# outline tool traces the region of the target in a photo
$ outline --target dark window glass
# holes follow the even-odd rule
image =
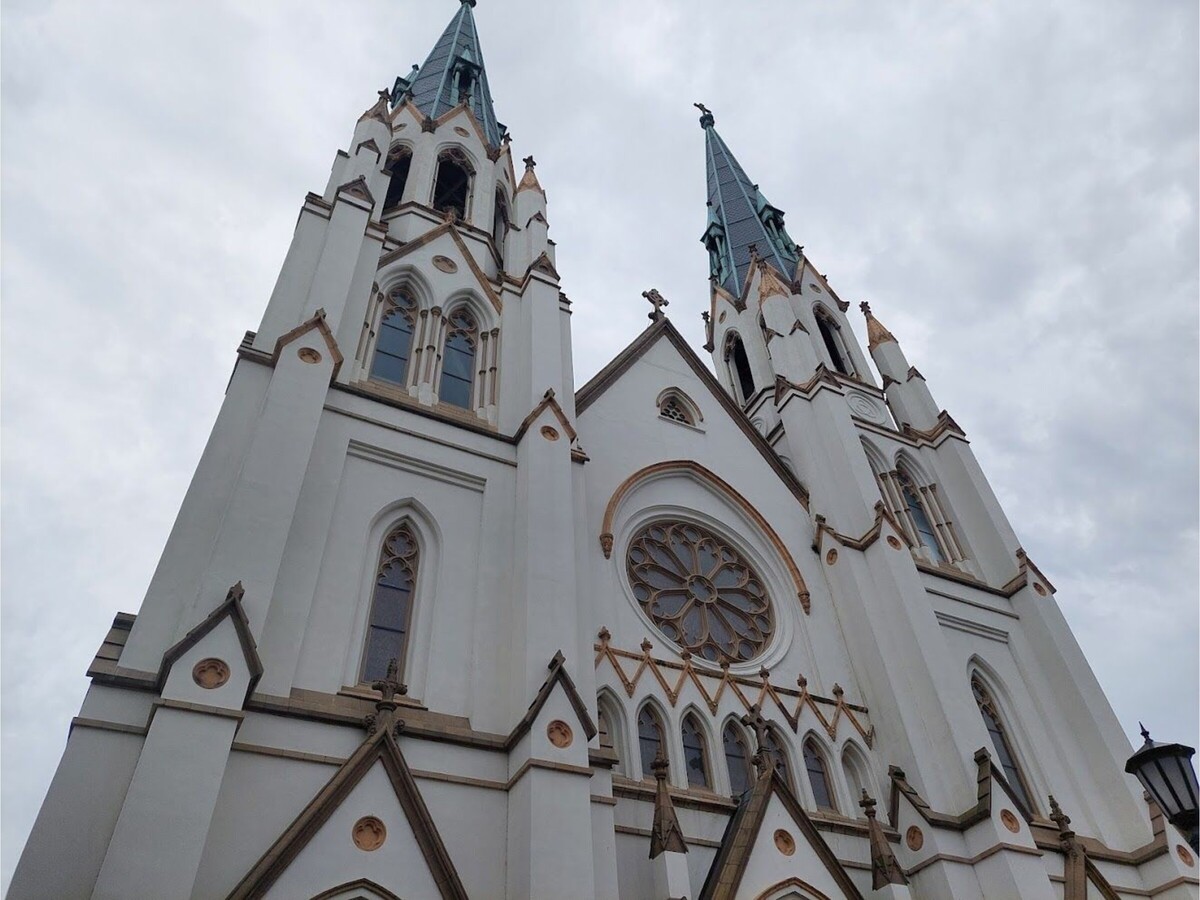
[[[774,763],[774,770],[794,791],[795,783],[791,776],[787,757],[782,743],[775,732],[771,730],[767,734],[763,744]]]
[[[493,238],[496,249],[502,256],[507,229],[508,216],[506,203],[502,192],[497,191],[495,202],[493,229]]]
[[[810,739],[803,744],[803,752],[807,774],[813,791],[815,801],[818,807],[832,810],[836,809],[826,770],[824,758]]]
[[[663,729],[658,716],[649,706],[644,706],[639,714],[638,719],[638,739],[643,778],[654,779],[652,764],[663,746]]]
[[[396,658],[402,673],[412,609],[412,600],[418,560],[418,548],[408,525],[402,525],[388,534],[383,544],[368,624],[367,636],[361,680],[369,682],[384,678],[390,660]]]
[[[455,99],[455,103],[460,103],[465,100],[469,101],[473,93],[474,81],[473,72],[466,66],[462,66],[454,73]]]
[[[415,302],[406,294],[397,290],[389,299],[392,307],[384,316],[381,322],[370,376],[399,384],[404,384],[410,355],[413,335]]]
[[[460,219],[465,219],[466,207],[470,189],[471,173],[465,162],[455,154],[449,153],[439,159],[434,191],[433,205],[435,209],[443,213],[453,210]]]
[[[844,358],[834,334],[835,326],[827,320],[824,315],[818,313],[816,317],[818,328],[835,369],[840,373],[846,375],[850,374],[849,366]]]
[[[397,154],[390,162],[388,168],[390,178],[384,204],[385,211],[394,207],[401,203],[411,164],[411,155],[407,151]]]
[[[939,545],[934,528],[927,515],[916,488],[909,477],[905,473],[899,472],[899,481],[905,504],[915,524],[920,542],[928,549],[932,558],[937,562],[943,562],[944,558]]]
[[[682,740],[684,752],[684,760],[687,773],[689,786],[707,788],[711,786],[708,771],[705,742],[699,725],[690,714],[684,720],[682,726]]]
[[[742,341],[735,334],[729,342],[726,358],[732,366],[743,403],[747,402],[753,395],[755,391],[755,386],[748,359]]]
[[[731,789],[734,796],[739,796],[749,789],[752,781],[750,765],[750,756],[743,733],[731,723],[726,726],[723,735],[724,751],[730,778]]]
[[[1030,800],[1023,775],[1017,763],[1003,726],[996,711],[994,702],[985,686],[977,679],[972,679],[972,689],[997,756],[1009,785],[1030,813],[1036,810]]]
[[[467,409],[472,409],[471,396],[475,357],[476,324],[473,318],[467,310],[460,309],[450,316],[442,363],[442,373],[438,396],[440,400]]]

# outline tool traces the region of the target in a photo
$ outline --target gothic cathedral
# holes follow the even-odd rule
[[[708,198],[704,222],[711,300],[706,320],[711,370],[671,324],[653,290],[651,324],[585,386],[573,384],[570,303],[560,289],[546,198],[531,156],[520,162],[496,116],[470,0],[464,0],[427,58],[361,115],[322,192],[305,196],[290,248],[259,326],[242,340],[222,407],[138,614],[118,613],[88,672],[91,684],[11,885],[10,898],[360,900],[451,898],[581,900],[929,898],[935,900],[1197,898],[1196,860],[1122,765],[1131,748],[1054,600],[1054,588],[1020,545],[961,430],[866,303],[868,348],[859,347],[846,317],[858,314],[826,282],[700,106]]]

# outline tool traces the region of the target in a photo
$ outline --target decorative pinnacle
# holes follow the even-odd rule
[[[715,123],[715,119],[712,112],[702,103],[694,103],[693,105],[701,112],[700,123],[703,129],[713,127]]]
[[[650,768],[656,780],[660,782],[664,781],[668,778],[669,762],[660,746]]]
[[[865,788],[861,791],[861,799],[858,804],[864,811],[867,818],[872,821],[876,816],[876,808],[877,801],[869,796]]]
[[[1072,834],[1069,828],[1071,821],[1070,817],[1064,813],[1053,795],[1049,795],[1051,811],[1050,817],[1055,823],[1059,830],[1061,835],[1066,836]]]
[[[476,0],[460,0],[461,4],[469,6],[473,8],[476,6]]]
[[[1143,723],[1139,721],[1139,726],[1140,732],[1147,746],[1153,745],[1153,742],[1149,733]]]
[[[536,162],[533,156],[529,155],[523,159],[523,161],[527,169],[534,169],[536,166]]]
[[[880,344],[888,342],[898,343],[895,338],[878,319],[874,317],[869,303],[863,300],[860,304],[860,309],[866,318],[868,339],[868,348],[871,352]]]
[[[372,688],[382,693],[381,701],[377,703],[377,707],[386,704],[395,707],[394,698],[398,693],[401,697],[407,694],[407,685],[398,682],[398,659],[394,657],[389,660],[384,679],[373,682]]]

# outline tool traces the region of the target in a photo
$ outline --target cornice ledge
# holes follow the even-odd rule
[[[875,518],[873,523],[859,538],[842,533],[828,524],[824,515],[818,514],[814,516],[815,531],[812,549],[815,553],[820,553],[823,545],[824,537],[827,534],[842,546],[864,551],[877,542],[882,535],[882,526],[885,520],[890,524],[897,537],[909,548],[914,546],[892,514],[881,501],[877,501],[874,506]]]

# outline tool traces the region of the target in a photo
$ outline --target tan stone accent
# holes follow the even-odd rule
[[[903,548],[902,542],[894,535],[888,535],[886,540],[887,540],[888,545],[894,549],[899,550]]]
[[[783,829],[777,829],[774,833],[774,842],[780,853],[786,856],[790,856],[794,855],[796,848],[795,840],[790,833]]]
[[[1181,844],[1177,844],[1175,848],[1175,852],[1182,863],[1189,868],[1195,867],[1196,863],[1195,858],[1188,848]]]
[[[907,830],[905,836],[906,844],[911,851],[916,852],[922,848],[924,843],[924,834],[918,825],[912,825]]]
[[[873,351],[878,345],[888,342],[897,342],[895,338],[872,313],[869,303],[864,301],[860,305],[866,319],[868,339],[868,350]]]
[[[432,260],[432,264],[438,269],[443,272],[450,274],[457,272],[458,267],[454,260],[443,255],[435,255]]]
[[[310,347],[304,347],[297,350],[297,355],[300,360],[308,364],[315,364],[321,362],[322,356],[318,350]]]
[[[551,426],[547,425],[540,428],[540,434],[549,441],[557,441],[559,438],[559,434],[557,430]]]
[[[374,816],[366,816],[359,819],[352,828],[352,840],[359,849],[369,852],[376,850],[383,845],[386,839],[386,827],[380,819]]]
[[[1020,829],[1020,824],[1016,815],[1011,810],[1005,809],[1000,812],[1000,818],[1002,823],[1006,829],[1013,833],[1019,833]]]
[[[573,741],[573,731],[567,723],[561,720],[556,719],[549,723],[547,727],[547,736],[551,744],[559,748],[565,748],[570,746]]]
[[[838,557],[838,552],[836,548],[831,548],[827,553],[825,558],[828,565],[832,566],[836,564]]]
[[[218,688],[228,682],[231,674],[230,667],[223,660],[213,657],[200,660],[194,667],[192,671],[192,676],[194,683],[207,690]]]

